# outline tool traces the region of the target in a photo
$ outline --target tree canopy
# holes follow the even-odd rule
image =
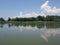
[[[37,16],[37,17],[25,18],[17,18],[19,17],[13,18],[8,18],[7,22],[8,21],[60,21],[60,16],[45,16],[47,17],[41,16]],[[2,18],[0,18],[0,21],[6,21]]]

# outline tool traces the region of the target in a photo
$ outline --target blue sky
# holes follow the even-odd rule
[[[52,7],[56,6],[54,7],[59,8],[60,8],[60,0],[0,0],[0,17],[2,17],[6,19],[9,17],[18,16],[19,16],[20,11],[21,12],[26,13],[30,13],[34,12],[39,13],[41,12],[40,7],[41,5],[47,1],[49,1],[49,5]]]

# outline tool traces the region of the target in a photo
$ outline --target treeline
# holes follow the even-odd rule
[[[19,17],[13,18],[8,18],[7,22],[8,21],[60,21],[60,16],[45,16],[47,17],[41,16],[37,16],[37,17],[25,18],[17,18]],[[0,21],[7,21],[2,18],[0,18]]]
[[[8,17],[8,21],[44,21],[44,17],[40,16],[36,17],[34,17],[28,18],[19,18],[15,17],[17,18],[11,18],[13,19],[9,18]]]

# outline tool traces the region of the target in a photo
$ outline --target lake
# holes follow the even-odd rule
[[[60,23],[43,23],[37,24],[39,23],[35,24],[36,23],[28,24],[18,24],[12,23],[14,24],[10,23],[8,24],[0,24],[0,45],[60,45]]]

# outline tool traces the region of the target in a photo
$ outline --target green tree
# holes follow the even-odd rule
[[[8,21],[11,21],[11,18],[8,18]]]
[[[0,21],[6,21],[2,18],[0,18]]]
[[[44,21],[44,17],[42,16],[38,16],[37,19],[39,21]]]

